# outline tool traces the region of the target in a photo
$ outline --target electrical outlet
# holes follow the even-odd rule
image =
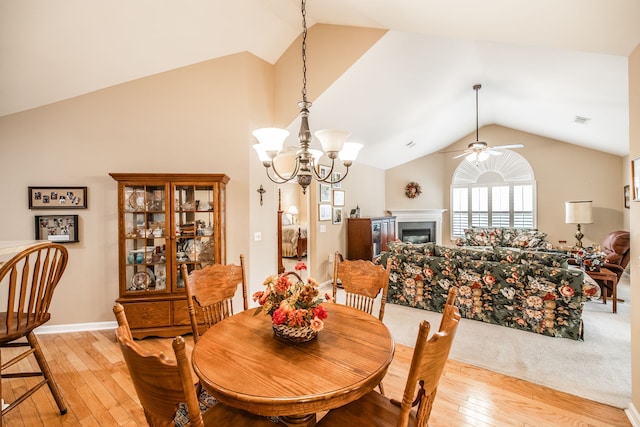
[[[326,225],[320,225],[319,230],[319,232],[323,233],[326,232]]]
[[[254,235],[254,240],[256,241],[260,241],[261,239],[261,232],[255,232]]]

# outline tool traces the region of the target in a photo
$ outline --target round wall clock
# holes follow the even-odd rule
[[[422,193],[421,186],[416,182],[409,182],[405,187],[405,194],[408,198],[412,199],[418,196]]]

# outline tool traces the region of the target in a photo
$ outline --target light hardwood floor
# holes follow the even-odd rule
[[[120,352],[114,340],[114,330],[48,335],[40,335],[39,339],[67,403],[68,413],[61,417],[49,392],[43,388],[2,419],[7,427],[66,426],[142,426],[146,423]],[[429,425],[433,427],[498,426],[631,426],[623,410],[604,405],[462,363],[450,360],[442,377]],[[401,398],[412,352],[411,348],[397,344],[393,362],[384,381],[386,396]],[[13,393],[25,388],[25,379],[3,381],[2,392],[4,400],[12,401]],[[169,339],[146,339],[141,342],[150,349],[173,355]],[[18,369],[29,369],[30,364],[23,361]]]

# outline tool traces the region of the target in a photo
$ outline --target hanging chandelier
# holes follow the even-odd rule
[[[303,76],[302,99],[298,104],[301,110],[299,114],[301,121],[298,137],[300,148],[296,153],[294,170],[288,174],[278,171],[276,167],[276,160],[283,148],[284,142],[289,135],[289,130],[277,128],[265,128],[254,130],[253,134],[259,143],[253,146],[265,168],[267,176],[271,181],[277,184],[282,184],[296,179],[304,194],[314,178],[320,182],[335,184],[344,180],[348,174],[349,168],[355,160],[362,144],[346,141],[350,134],[347,130],[327,129],[316,131],[315,136],[319,139],[324,152],[310,148],[312,138],[308,123],[309,109],[312,103],[307,100],[306,55],[306,39],[307,35],[306,14],[306,0],[302,0],[301,5],[303,31],[302,36],[302,72]],[[325,174],[321,174],[319,170],[319,160],[325,153],[331,162],[329,171]],[[340,159],[347,170],[343,174],[333,174],[336,159]]]

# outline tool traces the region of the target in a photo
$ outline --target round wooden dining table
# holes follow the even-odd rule
[[[295,344],[274,337],[270,316],[261,313],[255,314],[255,308],[234,315],[214,325],[202,335],[194,347],[192,355],[193,367],[202,384],[212,395],[225,404],[264,416],[279,416],[284,425],[313,426],[316,422],[316,413],[342,406],[360,397],[375,388],[385,375],[394,353],[394,342],[387,327],[376,317],[356,309],[339,304],[325,303],[329,316],[324,322],[324,328],[313,341]]]

